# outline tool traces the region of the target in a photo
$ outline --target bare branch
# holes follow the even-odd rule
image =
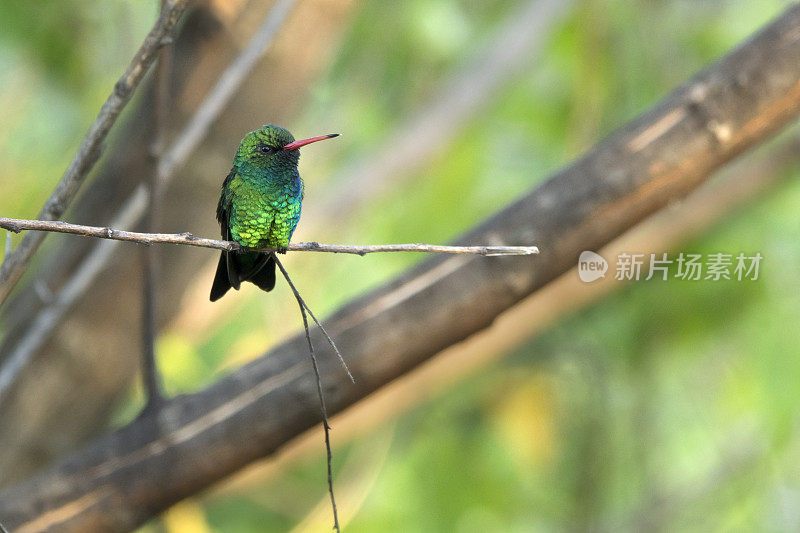
[[[12,231],[28,230],[58,232],[113,240],[133,242],[144,244],[175,244],[217,249],[227,251],[242,251],[247,249],[232,241],[225,241],[196,237],[189,233],[173,234],[165,234],[133,232],[102,227],[80,225],[57,221],[24,220],[0,217],[0,228]],[[433,245],[421,243],[372,245],[345,245],[325,244],[314,242],[290,243],[286,251],[308,251],[362,255],[381,252],[414,252],[456,254],[471,254],[487,256],[500,256],[531,255],[540,253],[536,246],[507,246],[497,245],[463,246]],[[280,251],[276,248],[262,248],[257,251],[268,252]]]
[[[259,28],[243,50],[226,69],[161,159],[157,168],[157,176],[162,187],[166,187],[180,168],[203,139],[210,127],[250,73],[258,60],[266,51],[297,0],[279,0],[270,10]],[[37,350],[48,338],[65,313],[111,260],[113,243],[100,242],[89,253],[66,282],[56,298],[59,305],[42,310],[32,322],[33,326],[16,345],[11,356],[5,359],[0,367],[0,401],[5,389],[12,383],[3,381],[3,376],[15,378],[33,354],[32,347]],[[140,221],[146,211],[147,186],[141,183],[122,206],[119,213],[112,222],[112,226],[130,226]],[[11,227],[10,231],[18,231],[16,227]]]
[[[103,143],[112,127],[156,57],[159,48],[163,45],[188,4],[188,0],[171,0],[165,4],[158,20],[150,31],[125,72],[115,85],[56,188],[45,203],[37,218],[41,220],[55,220],[61,217],[75,195],[83,180],[99,158]],[[30,260],[46,236],[44,233],[27,234],[15,251],[6,256],[0,268],[0,306],[3,303],[22,275]]]
[[[159,250],[154,247],[147,247],[142,254],[142,342],[141,377],[146,395],[144,410],[158,409],[164,397],[156,359],[156,338],[158,333],[157,316],[157,302],[158,296],[157,283],[160,278]],[[155,77],[154,111],[152,115],[155,137],[150,149],[156,168],[150,173],[148,183],[148,214],[146,222],[147,231],[152,232],[157,231],[161,224],[163,207],[163,181],[158,172],[158,164],[162,158],[166,140],[170,101],[170,78],[173,61],[173,46],[169,44],[160,49]],[[166,5],[166,0],[161,0],[162,8]]]
[[[85,259],[80,270],[61,289],[50,304],[40,312],[0,366],[0,402],[4,396],[21,371],[49,337],[50,332],[73,302],[90,286],[96,276],[103,270],[119,243],[113,240],[100,242]],[[138,211],[147,205],[146,191],[142,188],[129,207],[118,214],[118,220],[132,224],[136,219]]]
[[[398,185],[400,177],[410,175],[416,170],[423,168],[463,131],[463,127],[492,101],[492,97],[504,87],[510,79],[531,63],[549,41],[559,22],[572,8],[575,0],[527,0],[514,6],[487,42],[471,58],[443,80],[428,102],[421,106],[393,130],[388,139],[369,150],[369,154],[338,172],[329,182],[336,187],[337,193],[319,195],[318,205],[311,205],[316,218],[322,220],[339,219],[358,205]]]

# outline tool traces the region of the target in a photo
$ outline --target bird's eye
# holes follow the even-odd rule
[[[259,146],[258,151],[263,154],[268,154],[272,152],[272,148],[267,145],[263,144]]]

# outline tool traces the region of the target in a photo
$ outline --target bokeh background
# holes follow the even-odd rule
[[[765,182],[764,188],[729,198],[707,193],[673,224],[667,212],[623,242],[630,252],[763,254],[757,281],[687,281],[678,279],[581,285],[573,271],[551,291],[521,303],[488,339],[468,340],[406,383],[398,383],[334,421],[336,488],[346,531],[796,531],[800,529],[800,338],[798,334],[800,241],[798,154],[789,131],[715,178],[709,186],[728,191],[727,183]],[[341,131],[342,138],[304,150],[301,165],[308,198],[295,240],[347,243],[446,242],[531,188],[757,30],[789,4],[779,0],[574,1],[550,11],[539,40],[520,53],[519,66],[505,73],[431,141],[392,161],[393,146],[410,146],[408,135],[461,94],[487,74],[482,56],[510,33],[530,2],[518,0],[411,0],[400,2],[326,0],[299,3],[259,67],[167,193],[164,230],[216,237],[215,198],[242,134],[267,122],[280,123],[300,137]],[[71,158],[90,122],[157,14],[157,2],[137,0],[0,2],[0,215],[32,219]],[[136,378],[138,286],[137,245],[123,245],[119,259],[76,306],[40,356],[55,384],[83,375],[74,419],[48,406],[39,381],[24,382],[9,405],[17,421],[0,458],[0,484],[11,483],[89,438],[133,419],[144,401]],[[206,301],[217,253],[183,248],[164,251],[158,358],[169,395],[199,390],[264,351],[302,326],[291,293],[283,285],[268,296],[249,286],[213,306]],[[281,453],[176,506],[141,529],[145,532],[325,531],[330,525],[322,435],[320,427]],[[223,67],[247,41],[271,2],[210,0],[185,19],[177,52],[170,133],[176,133]],[[414,253],[352,257],[323,254],[288,254],[288,269],[319,317],[420,260]],[[105,169],[132,152],[135,156],[117,180],[129,185],[144,177],[133,170],[146,156],[148,88],[140,91],[107,145]],[[48,273],[53,281],[38,292],[58,289],[58,250],[89,245],[79,237],[50,237],[26,283]],[[65,219],[103,225],[109,218],[87,195]],[[30,312],[36,290],[22,291],[14,304]],[[84,186],[103,199],[109,181],[96,178]],[[5,315],[1,325],[8,340],[23,326]]]

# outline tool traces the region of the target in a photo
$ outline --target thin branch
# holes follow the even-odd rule
[[[157,334],[156,307],[157,260],[155,248],[142,249],[141,263],[142,267],[142,291],[141,334],[142,350],[141,359],[141,377],[146,399],[144,410],[149,411],[157,408],[163,401],[162,387],[157,368],[155,345]]]
[[[294,285],[282,263],[275,254],[273,254],[276,264],[279,268],[299,303],[311,316],[316,324],[320,329],[337,356],[352,383],[355,383],[355,380],[338,348],[330,336],[320,322],[315,316]]]
[[[242,251],[246,249],[234,241],[225,241],[196,237],[190,233],[172,234],[164,234],[133,232],[103,227],[79,225],[58,221],[25,220],[0,217],[0,228],[16,232],[23,230],[58,232],[98,238],[140,243],[141,244],[175,244],[217,249],[227,251]],[[539,249],[535,246],[508,246],[496,245],[462,246],[435,245],[420,243],[371,245],[347,245],[325,244],[314,242],[290,243],[286,251],[307,251],[364,255],[368,253],[389,252],[414,252],[456,254],[471,254],[487,256],[495,256],[508,255],[513,256],[539,254]],[[257,251],[268,252],[280,251],[275,248],[262,248]]]
[[[334,520],[333,530],[340,532],[338,517],[338,512],[333,489],[332,458],[332,451],[330,441],[330,426],[328,421],[327,410],[323,394],[321,378],[312,342],[310,336],[308,321],[306,313],[307,308],[306,304],[293,284],[287,272],[282,265],[279,260],[275,257],[276,264],[280,267],[281,272],[292,290],[300,308],[307,343],[315,376],[317,389],[320,405],[325,438],[327,462],[327,479]],[[345,364],[345,368],[352,379],[352,376]]]
[[[467,123],[495,100],[495,96],[513,78],[534,64],[564,17],[569,13],[576,2],[572,0],[528,0],[514,5],[489,38],[464,65],[460,65],[441,82],[429,100],[409,114],[408,118],[392,128],[385,140],[369,148],[368,154],[337,172],[328,182],[337,191],[319,195],[318,205],[312,206],[316,219],[325,221],[355,212],[355,207],[393,188],[425,166],[458,136],[462,135]]]
[[[262,57],[295,4],[297,0],[279,0],[271,9],[259,28],[242,51],[219,77],[217,82],[186,124],[181,133],[159,163],[158,172],[165,184],[169,182],[176,170],[182,166],[204,138],[212,124],[218,117],[253,69],[258,61]]]
[[[158,20],[148,34],[125,72],[114,87],[82,142],[78,150],[54,191],[45,203],[37,218],[44,220],[55,220],[60,218],[74,197],[83,180],[99,158],[103,144],[111,128],[131,98],[135,90],[153,62],[160,47],[171,39],[169,35],[188,4],[188,0],[170,0],[165,5]],[[18,281],[46,235],[42,234],[28,234],[22,241],[14,252],[6,256],[0,268],[0,306],[4,301]]]
[[[142,347],[141,376],[146,396],[144,411],[158,409],[164,398],[157,367],[155,343],[158,332],[157,319],[157,301],[158,293],[156,284],[160,278],[159,250],[155,247],[147,247],[142,252]],[[167,45],[160,50],[155,75],[155,103],[153,117],[155,137],[151,147],[151,152],[156,167],[149,175],[149,201],[146,227],[149,232],[155,232],[161,225],[163,205],[163,181],[158,171],[158,165],[163,157],[166,140],[170,98],[170,75],[172,68],[173,46]],[[160,0],[162,10],[167,0]]]
[[[207,95],[160,161],[157,170],[162,186],[166,187],[174,176],[177,169],[181,167],[204,138],[210,127],[250,73],[259,58],[265,53],[296,1],[292,0],[280,0],[270,10],[259,28],[243,50],[221,74],[219,80]],[[64,285],[56,298],[59,305],[50,307],[40,312],[32,321],[32,326],[15,346],[11,356],[5,358],[0,366],[0,398],[32,356],[46,341],[63,316],[111,260],[116,243],[100,242],[87,255]],[[140,184],[122,206],[111,225],[130,226],[138,222],[146,212],[147,186]],[[3,377],[10,378],[10,382],[4,381]]]
[[[79,298],[93,282],[95,278],[105,267],[120,243],[112,240],[99,242],[86,257],[77,273],[67,281],[53,299],[35,318],[0,366],[0,403],[19,374],[25,368],[32,357],[44,344],[55,326],[75,300]],[[143,188],[131,204],[118,215],[117,219],[127,224],[133,224],[137,218],[137,213],[147,205],[147,197]]]

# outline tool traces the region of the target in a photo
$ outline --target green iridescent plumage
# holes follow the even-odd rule
[[[303,195],[303,184],[297,169],[300,146],[335,136],[331,135],[298,141],[285,129],[272,125],[246,134],[237,151],[232,169],[224,181],[217,209],[217,218],[221,227],[223,239],[232,240],[248,248],[272,247],[281,249],[287,247],[300,218]],[[212,301],[219,299],[232,287],[238,290],[241,282],[249,280],[267,292],[275,286],[275,265],[272,254],[253,252],[222,252],[210,297]]]

